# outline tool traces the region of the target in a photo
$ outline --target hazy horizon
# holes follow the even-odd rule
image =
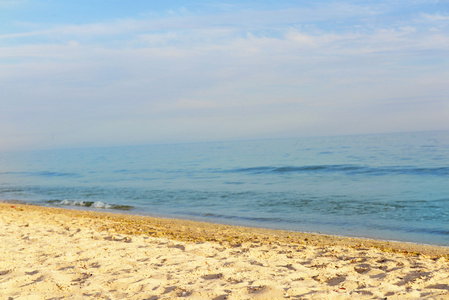
[[[320,135],[284,137],[251,138],[237,139],[223,139],[200,141],[184,141],[162,142],[134,143],[127,143],[123,144],[115,143],[108,144],[69,146],[43,147],[39,147],[16,149],[0,149],[0,153],[26,152],[43,151],[75,150],[88,149],[116,148],[141,147],[180,145],[199,144],[205,144],[240,143],[253,142],[283,140],[293,140],[328,139],[350,137],[388,136],[397,135],[431,134],[444,133],[449,133],[449,130],[431,130],[429,131],[414,131],[392,132],[363,133],[361,134],[347,134],[325,135]],[[443,143],[447,140],[441,140]]]

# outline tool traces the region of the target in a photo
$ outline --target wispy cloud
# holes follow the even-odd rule
[[[442,23],[448,25],[449,21],[449,14],[443,15],[440,13],[438,13],[432,14],[423,13],[421,14],[423,18],[424,19],[431,22],[437,22]]]
[[[274,8],[261,4],[255,9],[240,3],[215,9],[213,4],[203,4],[203,11],[180,8],[164,14],[142,14],[98,22],[22,24],[13,31],[0,33],[0,87],[4,109],[0,116],[13,112],[19,122],[26,117],[28,126],[14,124],[14,119],[2,124],[21,133],[51,132],[53,127],[71,133],[74,124],[82,120],[83,124],[76,135],[79,142],[86,132],[95,128],[111,137],[119,124],[138,139],[148,135],[140,130],[162,126],[165,135],[177,139],[190,130],[207,139],[219,121],[230,120],[248,129],[238,131],[247,136],[280,133],[291,134],[293,128],[312,128],[311,134],[321,134],[332,123],[333,133],[351,133],[351,127],[344,122],[359,122],[360,118],[350,115],[351,110],[360,115],[372,115],[359,130],[367,132],[377,131],[375,118],[382,119],[382,108],[389,110],[393,104],[408,105],[413,112],[408,113],[404,120],[413,131],[425,125],[408,123],[411,115],[420,112],[413,99],[427,99],[431,90],[433,105],[429,105],[435,116],[448,111],[441,100],[449,94],[448,71],[449,28],[447,16],[437,11],[424,10],[424,2],[401,1],[393,3],[384,1],[359,3],[330,1],[324,3],[312,2],[306,5],[289,7],[283,2]],[[226,132],[225,126],[219,130],[225,139],[232,137],[234,126]],[[402,123],[400,110],[396,120]],[[33,114],[46,117],[44,121]],[[407,6],[406,13],[400,10]]]

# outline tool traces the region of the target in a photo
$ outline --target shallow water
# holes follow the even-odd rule
[[[449,132],[439,132],[305,138],[231,142],[77,149],[0,153],[0,199],[44,205],[112,211],[209,221],[220,223],[386,239],[445,245],[449,245]]]

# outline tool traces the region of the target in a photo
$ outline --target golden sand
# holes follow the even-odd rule
[[[0,203],[0,299],[234,299],[449,299],[449,248],[402,243],[232,226],[180,220],[155,218]]]

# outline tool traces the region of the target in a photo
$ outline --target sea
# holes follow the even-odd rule
[[[2,202],[20,203],[85,210],[90,210],[194,220],[226,224],[355,237],[360,237],[449,246],[449,131],[361,135],[353,136],[311,137],[280,139],[110,147],[9,152],[0,152],[0,198]]]

